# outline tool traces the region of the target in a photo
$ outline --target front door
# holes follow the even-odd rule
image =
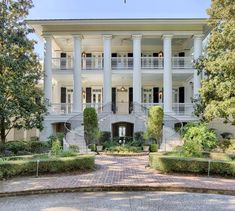
[[[93,88],[92,91],[92,105],[96,110],[101,109],[102,99],[102,89],[100,88]]]
[[[116,105],[117,111],[116,109],[117,114],[129,114],[129,103],[128,101],[129,97],[128,92],[128,88],[123,86],[122,87],[118,87],[117,89],[116,98],[117,102],[116,103],[117,107]]]
[[[132,123],[126,122],[118,122],[113,124],[112,125],[112,134],[114,138],[118,138],[123,140],[124,139],[127,137],[133,137],[133,131],[134,125]]]

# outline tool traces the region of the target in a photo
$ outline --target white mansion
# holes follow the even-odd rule
[[[42,140],[54,133],[63,131],[65,122],[70,118],[82,112],[85,107],[95,107],[98,113],[102,113],[104,108],[110,110],[110,117],[105,120],[106,124],[103,130],[112,132],[114,136],[118,136],[119,129],[124,127],[125,135],[133,136],[133,132],[144,130],[138,126],[140,120],[136,121],[133,113],[134,105],[147,107],[158,104],[164,108],[164,112],[184,122],[194,120],[192,98],[197,95],[200,87],[201,76],[193,66],[193,61],[199,58],[202,53],[202,42],[209,32],[205,19],[86,19],[76,20],[28,20],[27,22],[45,42],[44,69],[45,74],[44,81],[44,90],[49,112],[44,121],[44,129],[41,133]]]

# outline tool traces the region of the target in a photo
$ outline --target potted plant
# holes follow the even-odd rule
[[[150,147],[148,143],[149,137],[147,132],[145,132],[143,136],[144,141],[143,150],[145,152],[149,152],[149,147]]]
[[[93,132],[93,137],[95,141],[96,145],[96,149],[98,153],[99,152],[103,150],[103,147],[101,143],[100,144],[101,132],[97,127]]]

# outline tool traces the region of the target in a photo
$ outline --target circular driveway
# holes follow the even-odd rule
[[[235,196],[189,193],[175,192],[89,192],[85,193],[67,193],[51,194],[35,195],[16,197],[0,198],[0,210],[13,211],[17,210],[18,211],[64,211],[87,210],[93,211],[98,210],[106,211],[111,210],[156,210],[189,211],[196,210],[205,211],[235,210]]]

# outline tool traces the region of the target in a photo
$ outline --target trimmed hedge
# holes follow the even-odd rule
[[[39,165],[39,175],[45,173],[55,173],[68,172],[80,170],[92,169],[94,166],[94,159],[95,159],[94,155],[77,155],[79,156],[58,158],[44,159],[40,160]],[[15,160],[13,161],[1,161],[0,164],[0,179],[7,178],[15,176],[36,175],[36,172],[37,160]]]
[[[189,158],[177,157],[169,156],[159,153],[150,153],[149,156],[149,164],[151,168],[165,172],[178,172],[191,173],[195,173],[208,174],[208,170],[209,170],[209,174],[217,174],[224,175],[235,176],[235,162],[233,161],[211,160],[203,158]]]

